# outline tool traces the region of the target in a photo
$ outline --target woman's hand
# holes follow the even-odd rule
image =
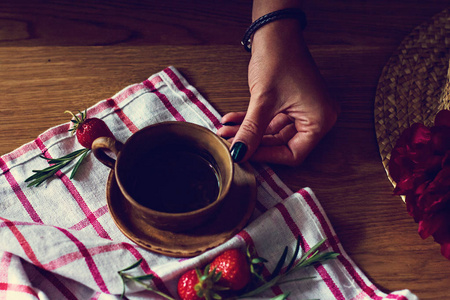
[[[332,128],[337,118],[337,104],[330,96],[324,81],[315,64],[303,39],[301,29],[297,20],[285,19],[266,24],[255,33],[252,43],[252,56],[249,64],[248,77],[251,96],[247,112],[235,112],[226,114],[222,119],[222,124],[227,125],[218,130],[218,134],[233,141],[231,153],[234,160],[238,162],[250,160],[289,165],[297,165],[301,163],[326,133]]]

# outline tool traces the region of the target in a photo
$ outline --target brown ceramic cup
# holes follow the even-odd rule
[[[233,163],[227,144],[219,137],[209,130],[196,124],[184,122],[162,122],[144,128],[133,134],[124,144],[112,138],[102,137],[95,140],[92,146],[92,150],[96,158],[105,165],[114,170],[115,179],[124,199],[129,202],[131,216],[156,228],[176,232],[187,231],[208,221],[220,208],[228,193],[233,179]],[[104,150],[109,150],[115,154],[116,159],[106,154]]]

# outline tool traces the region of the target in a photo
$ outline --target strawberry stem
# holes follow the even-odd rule
[[[83,112],[79,111],[80,118],[77,115],[70,111],[67,110],[63,113],[67,113],[71,115],[72,117],[71,122],[74,124],[72,128],[68,130],[74,134],[79,126],[83,123],[86,118],[87,114],[87,110],[86,110]]]

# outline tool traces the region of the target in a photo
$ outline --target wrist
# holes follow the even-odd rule
[[[271,23],[267,24],[255,32],[252,39],[252,49],[257,48],[263,45],[268,44],[278,44],[282,45],[291,44],[291,42],[299,41],[303,41],[303,37],[302,28],[300,24],[299,20],[293,19],[281,19],[283,20],[278,20]]]
[[[273,11],[260,17],[250,25],[246,31],[242,40],[242,44],[247,51],[251,52],[251,47],[253,36],[259,31],[263,31],[267,33],[275,32],[272,29],[278,27],[278,24],[282,24],[284,28],[280,33],[284,33],[285,29],[292,29],[298,32],[298,29],[303,30],[306,26],[307,23],[305,13],[301,9],[294,7],[291,7],[280,10]],[[289,22],[290,18],[294,20],[294,22]],[[263,34],[257,34],[260,36],[264,36]],[[268,27],[270,29],[265,29]]]
[[[272,12],[288,8],[296,8],[301,9],[303,1],[297,0],[279,0],[275,1],[271,0],[254,0],[252,10],[252,22],[265,15]]]

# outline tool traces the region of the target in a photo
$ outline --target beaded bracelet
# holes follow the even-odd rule
[[[276,20],[290,18],[299,19],[302,30],[306,27],[307,23],[306,16],[302,9],[296,8],[288,8],[269,13],[259,18],[250,25],[246,31],[242,40],[241,43],[248,52],[251,52],[251,39],[253,35],[258,29],[267,24]]]

